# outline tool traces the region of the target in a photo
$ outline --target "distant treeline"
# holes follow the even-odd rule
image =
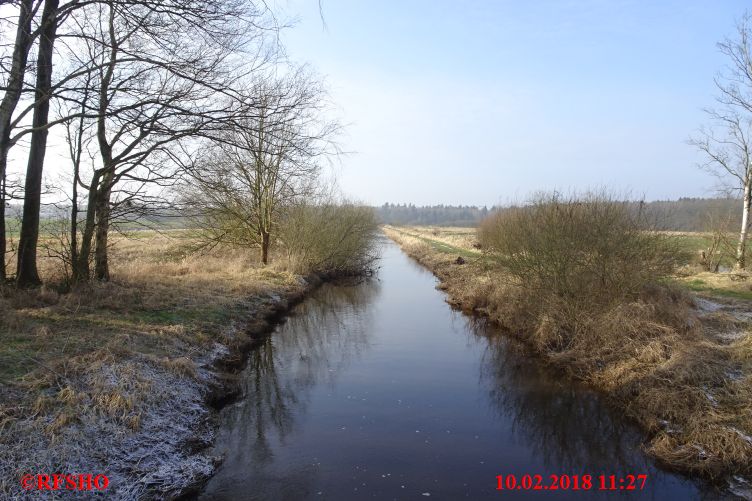
[[[722,225],[730,230],[737,231],[741,223],[741,200],[717,198],[681,198],[673,201],[653,201],[645,203],[645,209],[657,218],[660,226],[668,230],[681,231],[712,231]],[[384,224],[400,225],[453,226],[476,227],[480,221],[498,207],[437,205],[429,206],[417,206],[413,204],[395,204],[387,203],[374,209],[380,222]],[[115,218],[113,222],[116,229],[129,230],[144,228],[163,229],[189,228],[189,222],[175,209],[159,210],[142,210]],[[68,219],[69,207],[51,206],[43,207],[41,213],[43,222],[57,221]],[[20,206],[11,205],[7,210],[8,221],[13,227],[13,220],[20,216]],[[636,208],[639,203],[634,202]]]
[[[675,201],[653,201],[646,204],[649,211],[653,212],[659,220],[662,226],[669,230],[682,231],[712,231],[723,225],[734,231],[739,230],[741,224],[742,204],[741,199],[715,198],[681,198]]]
[[[396,225],[423,225],[446,226],[476,226],[483,218],[487,216],[491,209],[486,207],[441,205],[427,206],[416,206],[412,204],[395,204],[388,203],[376,208],[377,215],[382,223]]]
[[[645,209],[654,215],[659,221],[659,225],[667,230],[682,231],[711,231],[720,224],[725,224],[729,229],[736,230],[741,223],[741,200],[722,198],[681,198],[673,201],[653,201],[645,203]],[[383,224],[402,225],[467,226],[475,226],[491,212],[498,207],[458,206],[447,205],[417,206],[410,204],[395,204],[387,203],[375,209],[380,220]]]

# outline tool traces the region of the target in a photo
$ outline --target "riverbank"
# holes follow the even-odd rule
[[[220,459],[208,453],[216,431],[216,411],[239,394],[236,377],[249,351],[291,307],[320,283],[316,277],[303,277],[286,271],[283,266],[260,266],[254,252],[218,250],[203,254],[189,252],[194,244],[178,231],[166,234],[135,232],[128,238],[117,238],[113,245],[113,281],[88,285],[63,294],[50,287],[32,291],[2,290],[0,297],[0,470],[0,498],[23,497],[20,480],[23,474],[82,473],[105,474],[109,479],[107,498],[173,497],[198,487],[213,473]],[[43,263],[46,282],[54,283],[59,264],[49,258]]]
[[[344,500],[351,499],[449,499],[496,500],[500,497],[536,497],[536,492],[506,493],[497,491],[497,474],[540,475],[548,484],[552,475],[592,475],[592,493],[561,486],[557,498],[618,497],[618,493],[599,492],[598,475],[645,474],[649,478],[643,489],[630,493],[630,499],[729,499],[714,489],[661,470],[640,451],[641,433],[598,395],[525,354],[526,348],[482,319],[461,314],[447,306],[444,293],[435,290],[435,276],[408,257],[394,242],[384,241],[377,279],[323,285],[296,307],[293,315],[252,351],[242,375],[243,397],[222,410],[215,447],[225,460],[197,498],[202,501],[248,499]]]
[[[557,346],[556,351],[545,347],[556,345],[556,319],[526,318],[524,295],[511,289],[501,270],[477,248],[473,231],[455,229],[386,227],[385,232],[408,254],[433,272],[441,281],[440,288],[446,290],[451,304],[468,312],[485,315],[528,344],[551,363],[600,391],[644,429],[647,435],[645,450],[665,467],[717,481],[730,480],[734,490],[750,495],[748,482],[743,479],[752,477],[752,343],[751,328],[752,306],[742,299],[711,296],[699,299],[677,285],[667,286],[611,313],[612,324],[602,326],[600,339],[578,340],[575,346]]]

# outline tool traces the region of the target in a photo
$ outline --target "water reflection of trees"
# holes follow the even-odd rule
[[[468,330],[486,339],[486,347],[481,366],[481,381],[489,390],[489,399],[494,410],[512,423],[516,434],[529,445],[552,471],[574,474],[581,472],[615,474],[655,473],[655,469],[640,450],[640,437],[632,424],[617,414],[598,396],[541,364],[540,360],[531,357],[526,348],[508,337],[496,333],[481,319],[467,318]]]
[[[228,435],[220,438],[227,451],[227,464],[246,469],[242,476],[263,474],[262,470],[274,461],[275,441],[283,443],[295,428],[297,417],[305,412],[311,389],[319,383],[334,385],[338,373],[369,347],[370,318],[369,306],[379,292],[378,280],[369,280],[358,284],[324,285],[311,297],[296,307],[288,320],[257,348],[251,352],[248,366],[240,378],[245,398],[224,415],[227,421],[222,427]],[[290,481],[300,485],[301,472],[295,472],[296,478]],[[224,472],[229,475],[237,475],[242,472]]]
[[[666,493],[673,491],[670,485],[680,482],[693,483],[689,480],[674,476],[660,469],[641,450],[643,435],[633,424],[606,403],[603,398],[543,364],[530,355],[528,348],[493,329],[484,320],[465,317],[470,331],[475,335],[483,337],[487,343],[481,366],[481,383],[487,384],[491,405],[501,416],[512,421],[515,432],[544,462],[548,470],[562,474],[590,473],[623,476],[627,474],[649,474],[648,488],[639,494],[640,499],[663,499]],[[727,492],[699,483],[699,499],[717,500],[735,498]]]

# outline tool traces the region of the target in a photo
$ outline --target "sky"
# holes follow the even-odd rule
[[[321,11],[316,0],[281,0],[281,17],[296,22],[281,35],[290,59],[308,63],[324,77],[347,133],[339,139],[343,149],[352,153],[341,158],[336,168],[339,186],[351,198],[371,204],[394,203],[488,205],[518,201],[539,190],[580,190],[603,187],[651,200],[715,195],[715,179],[697,167],[703,158],[686,141],[707,119],[702,109],[715,103],[714,77],[727,63],[715,44],[734,35],[737,20],[744,14],[746,2],[739,0],[698,1],[594,0],[478,1],[410,0],[403,1],[321,0]]]

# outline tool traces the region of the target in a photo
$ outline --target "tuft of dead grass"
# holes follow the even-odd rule
[[[182,357],[172,358],[166,357],[160,360],[161,364],[170,371],[176,374],[195,378],[197,375],[197,369],[194,361],[187,357]]]

